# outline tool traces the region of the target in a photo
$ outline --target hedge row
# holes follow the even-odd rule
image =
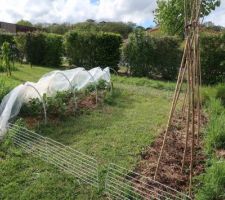
[[[36,32],[32,33],[22,33],[18,34],[15,38],[16,45],[19,50],[21,58],[25,57],[27,61],[31,64],[38,65],[42,65],[53,66],[57,67],[61,65],[62,58],[63,54],[63,37],[59,35],[53,34],[48,34],[39,32]]]
[[[60,35],[43,33],[39,32],[33,33],[21,33],[14,36],[8,33],[0,32],[0,47],[4,41],[14,44],[14,39],[21,59],[25,58],[29,63],[39,65],[60,66],[63,54],[65,49],[70,63],[81,67],[90,68],[98,66],[118,68],[118,65],[121,60],[121,50],[122,38],[120,35],[111,33],[97,32],[71,31],[67,33],[64,38]],[[155,37],[151,36],[145,32],[138,30],[131,34],[123,46],[122,51],[122,62],[131,67],[130,68],[131,74],[135,76],[141,76],[165,79],[168,80],[175,80],[180,63],[182,51],[180,50],[181,42],[178,38],[169,36]],[[221,34],[201,34],[201,48],[202,79],[204,84],[214,84],[220,82],[225,81],[225,33]],[[17,53],[16,49],[11,48]]]
[[[104,67],[108,66],[116,69],[120,60],[120,47],[122,42],[122,38],[120,35],[111,33],[97,32],[72,31],[65,35],[65,47],[67,55],[69,59],[70,64],[74,64],[78,66],[82,66],[88,69],[96,66],[100,66]]]
[[[13,43],[14,37],[13,35],[9,33],[3,32],[0,31],[0,48],[4,42],[6,42]]]
[[[180,42],[178,38],[174,37],[153,37],[146,33],[142,31],[137,31],[134,33],[130,34],[127,43],[123,47],[123,62],[130,66],[130,70],[132,75],[137,76],[144,76],[156,78],[160,78],[169,80],[173,80],[176,78],[181,58],[181,52],[179,48]]]
[[[201,55],[202,75],[203,83],[209,84],[213,84],[225,81],[225,33],[223,34],[217,34],[219,35],[211,34],[202,34],[200,38],[201,38]]]
[[[132,75],[137,76],[157,77],[165,79],[174,80],[176,79],[177,73],[181,59],[180,41],[174,37],[153,37],[144,32],[138,31],[130,35],[127,42],[123,48],[123,60],[130,68]],[[202,34],[200,38],[201,55],[202,77],[203,84],[213,84],[225,81],[225,33],[217,35],[213,34]]]

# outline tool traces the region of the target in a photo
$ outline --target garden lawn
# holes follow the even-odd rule
[[[7,73],[0,73],[0,80],[4,80],[6,83],[11,85],[12,84],[15,86],[20,83],[26,82],[27,81],[31,81],[35,82],[39,80],[43,74],[44,74],[56,69],[48,67],[37,66],[33,65],[31,68],[29,65],[21,64],[17,63],[16,66],[16,71],[13,71],[11,77],[7,77],[6,74]]]
[[[105,102],[97,108],[93,110],[88,110],[76,117],[69,117],[57,123],[49,123],[47,126],[41,125],[36,128],[36,131],[45,136],[49,137],[73,148],[96,158],[99,164],[99,169],[101,181],[103,181],[105,176],[108,164],[113,163],[132,170],[140,159],[141,153],[145,148],[153,142],[155,137],[162,131],[166,124],[171,100],[171,94],[174,84],[145,79],[117,77],[113,77],[114,91],[113,95],[107,95]],[[93,192],[93,193],[86,187],[79,187],[75,179],[71,176],[59,171],[50,165],[28,155],[24,154],[18,150],[13,148],[9,148],[6,144],[2,144],[0,148],[0,199],[61,199],[105,199],[102,190]],[[5,78],[7,84],[12,82],[19,83],[28,80],[36,80],[43,74],[51,70],[50,68],[35,67],[31,70],[28,66],[24,66],[14,73],[14,76],[10,78]]]

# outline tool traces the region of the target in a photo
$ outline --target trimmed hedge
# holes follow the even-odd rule
[[[221,34],[216,34],[218,35],[212,34],[202,34],[200,38],[201,54],[202,75],[202,80],[204,84],[213,84],[225,81],[225,33]]]
[[[4,42],[9,42],[7,43],[13,44],[14,42],[14,36],[12,34],[5,32],[1,32],[0,30],[0,48]]]
[[[62,36],[54,34],[50,34],[39,32],[34,32],[32,33],[19,33],[15,38],[16,44],[21,54],[21,58],[25,57],[27,62],[28,62],[32,65],[42,65],[59,67],[61,65],[63,52],[63,40]]]
[[[51,34],[45,34],[45,52],[44,61],[44,65],[53,66],[60,66],[62,62],[62,58],[64,50],[63,45],[63,38],[61,35]]]
[[[76,31],[72,31],[67,33],[65,37],[65,46],[67,55],[69,59],[70,64],[75,64],[75,65],[84,67],[88,69],[98,66],[104,67],[108,66],[118,70],[118,65],[120,61],[120,48],[122,41],[122,37],[118,34],[99,32],[92,32]]]
[[[180,64],[181,56],[181,51],[179,48],[180,44],[180,40],[178,38],[174,37],[167,36],[157,37],[150,36],[150,35],[143,31],[135,31],[134,33],[130,34],[127,42],[123,47],[123,62],[129,66],[130,66],[130,70],[132,75],[141,77],[145,76],[153,78],[160,78],[168,80],[172,80],[176,79],[178,69]]]

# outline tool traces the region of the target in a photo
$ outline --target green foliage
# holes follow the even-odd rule
[[[107,22],[103,21],[98,23],[94,20],[90,19],[85,22],[81,22],[74,24],[70,24],[66,23],[58,24],[55,23],[51,24],[43,24],[41,23],[35,24],[35,27],[40,28],[44,30],[49,33],[52,33],[64,35],[66,33],[72,30],[90,32],[96,31],[101,32],[108,32],[120,34],[123,38],[127,38],[129,33],[130,33],[136,28],[137,28],[135,23],[130,22],[126,23],[120,22]]]
[[[102,79],[103,80],[99,80],[97,84],[97,89],[100,90],[105,90],[109,89],[109,85],[110,86],[108,82]]]
[[[85,112],[81,115],[74,117],[67,117],[60,123],[50,122],[46,125],[35,127],[40,134],[51,138],[96,158],[100,164],[99,175],[100,173],[100,181],[104,181],[104,177],[108,164],[112,162],[119,165],[132,170],[140,159],[140,153],[150,144],[154,141],[155,136],[159,133],[158,131],[166,122],[170,106],[167,96],[167,91],[152,88],[151,85],[156,81],[140,78],[136,78],[116,77],[114,84],[114,95],[112,99],[115,102],[105,103],[104,107],[100,106],[90,112]],[[0,195],[4,199],[37,199],[41,200],[46,199],[71,199],[82,200],[86,199],[101,200],[105,199],[105,195],[100,192],[93,191],[93,188],[89,190],[86,185],[81,187],[77,184],[77,180],[73,177],[57,170],[47,163],[26,154],[18,155],[8,155],[6,150],[1,151],[7,158],[0,161]],[[14,76],[9,78],[8,84],[14,81],[18,84],[20,79],[22,83],[24,80],[35,81],[43,74],[52,69],[44,67],[35,67],[32,69],[26,65],[19,67],[19,71],[15,72]],[[158,81],[158,85],[165,85],[169,87],[169,84]],[[0,153],[2,146],[0,145]]]
[[[169,80],[173,80],[176,78],[179,65],[181,57],[181,52],[179,49],[179,39],[175,37],[164,36],[162,37],[153,37],[146,33],[142,31],[135,31],[135,33],[131,34],[128,39],[128,42],[124,45],[123,50],[123,62],[129,65],[132,75],[137,76],[143,76],[166,79]]]
[[[99,23],[100,30],[104,32],[111,32],[120,34],[123,38],[127,38],[129,34],[130,33],[132,32],[134,28],[134,24],[130,23],[116,22],[106,22],[104,23]]]
[[[88,69],[98,66],[104,67],[108,66],[117,69],[117,66],[120,60],[120,46],[122,42],[122,39],[120,35],[111,33],[95,32],[73,31],[66,34],[65,40],[65,44],[67,55],[71,64],[75,64],[75,65],[84,67]]]
[[[158,6],[156,10],[155,11],[155,19],[156,23],[160,25],[160,28],[166,33],[170,35],[175,35],[175,34],[179,35],[183,35],[184,25],[184,1],[176,0],[157,0],[157,4]],[[202,7],[201,16],[205,16],[207,15],[218,6],[220,5],[220,0],[203,0],[202,3]],[[189,0],[185,2],[191,2]],[[189,5],[189,4],[190,3],[186,4]]]
[[[71,92],[67,91],[63,92],[57,92],[57,94],[53,97],[46,97],[45,100],[47,103],[47,111],[48,115],[57,116],[61,118],[65,116],[66,116],[68,110],[68,106],[73,99],[73,94]]]
[[[218,100],[212,97],[208,103],[207,108],[209,115],[209,121],[207,126],[204,140],[205,142],[205,146],[206,152],[210,154],[211,153],[216,149],[225,148],[225,131],[224,133],[225,127],[225,110],[221,104],[222,103]]]
[[[93,20],[88,20],[85,22],[78,23],[73,26],[73,30],[74,29],[78,31],[82,31],[91,32],[96,31],[101,32],[109,32],[119,34],[124,38],[127,38],[130,32],[131,33],[135,27],[135,24],[131,23],[115,22],[100,22],[98,23]]]
[[[26,44],[27,46],[27,37],[25,33],[20,33],[15,36],[17,37],[14,37],[14,38],[17,48],[19,52],[19,60],[22,64],[23,59],[26,57],[26,54],[28,50]]]
[[[202,34],[200,38],[201,55],[202,75],[202,80],[204,84],[213,84],[225,81],[225,33],[223,34]]]
[[[2,45],[1,49],[2,57],[2,63],[3,69],[5,69],[6,72],[7,70],[7,75],[11,76],[11,50],[10,43],[6,42],[5,41]]]
[[[72,29],[73,26],[72,25],[67,23],[57,24],[56,23],[50,24],[46,26],[45,24],[39,24],[41,23],[37,24],[36,23],[35,27],[43,29],[47,32],[57,34],[63,35],[67,32]]]
[[[196,195],[196,200],[224,200],[225,198],[225,162],[224,160],[218,161],[214,160],[209,168],[207,168],[205,173],[199,177],[201,184],[202,182],[202,187],[198,191]]]
[[[206,86],[208,87],[205,87],[201,88],[201,100],[203,104],[203,105],[207,105],[211,99],[216,97],[217,90],[216,87]]]
[[[45,50],[44,61],[44,65],[59,67],[60,66],[62,62],[62,58],[64,49],[62,43],[63,45],[63,40],[62,36],[54,34],[45,34]]]
[[[27,62],[31,64],[32,65],[43,65],[44,63],[44,58],[46,50],[45,41],[45,36],[43,33],[39,32],[32,32],[34,33],[29,33],[25,34],[26,40],[26,56]]]
[[[225,85],[224,84],[220,84],[217,88],[217,92],[216,97],[221,100],[221,101],[224,107],[225,105]]]
[[[19,33],[15,38],[16,43],[21,55],[21,60],[25,57],[27,61],[28,62],[33,65],[38,65],[53,66],[58,67],[61,65],[63,52],[63,43],[62,36],[54,34],[50,34],[39,32],[35,32],[31,33]]]
[[[10,85],[6,84],[5,80],[4,79],[0,79],[0,103],[1,101],[6,94],[10,91],[11,87]]]
[[[21,19],[22,20],[19,20],[16,24],[24,26],[28,26],[32,27],[34,25],[29,21],[25,20]]]
[[[68,106],[71,100],[72,102],[73,100],[73,96],[71,92],[65,91],[67,92],[57,92],[57,94],[53,97],[46,97],[46,94],[44,97],[44,101],[46,104],[47,115],[50,116],[59,117],[63,117],[65,116],[67,111],[68,111]],[[44,111],[43,110],[43,103],[37,98],[35,99],[30,99],[30,101],[22,106],[21,111],[22,112],[20,112],[22,116],[33,116],[37,117],[38,116],[42,116]]]
[[[14,41],[13,34],[1,31],[0,32],[0,48],[2,46],[4,42],[9,42],[7,43],[13,44],[13,39]]]

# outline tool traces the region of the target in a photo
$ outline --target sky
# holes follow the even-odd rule
[[[153,12],[156,7],[156,0],[6,0],[0,0],[0,21],[14,23],[22,19],[30,21],[33,23],[65,23],[63,22],[71,23],[75,23],[85,21],[88,19],[93,19],[97,21],[121,21],[126,22],[131,21],[137,24],[145,27],[154,26],[154,16]],[[215,24],[225,26],[225,0],[221,0],[221,7],[212,12],[209,16],[205,18],[205,21],[211,21]]]

